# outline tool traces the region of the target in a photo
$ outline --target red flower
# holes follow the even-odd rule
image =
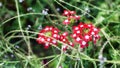
[[[68,16],[75,15],[77,13],[75,11],[65,10],[64,10],[63,14],[64,16]]]
[[[68,32],[65,32],[61,35],[65,37],[68,36]]]
[[[67,17],[67,19],[62,22],[64,23],[62,24],[67,25],[71,23],[72,20],[72,22],[76,21],[80,19],[80,16],[74,15],[77,13],[75,11],[65,10],[64,9],[63,15]]]
[[[57,40],[52,40],[52,44],[57,45]]]
[[[60,41],[64,43],[68,43],[68,40],[65,36],[61,35],[60,36]]]
[[[63,21],[63,24],[66,25],[70,24],[70,20],[68,19],[67,19]]]
[[[74,45],[72,41],[71,43],[68,39],[68,32],[64,32],[64,33],[60,35],[60,39],[59,40],[64,43],[67,44],[62,46],[63,47],[63,51],[66,51],[68,47],[69,46],[66,45],[71,45],[70,46],[74,47]]]
[[[75,40],[78,44],[79,43],[83,40],[79,37],[76,37]]]
[[[47,49],[49,48],[50,44],[48,43],[44,43],[44,48]]]
[[[75,15],[77,13],[74,11],[70,11],[68,12],[72,15]]]
[[[55,41],[59,39],[59,37],[60,37],[58,33],[59,33],[59,30],[56,28],[49,26],[47,26],[39,32],[37,40],[38,44],[43,44],[45,49],[48,49],[51,43],[52,44],[57,45],[57,41]],[[53,38],[54,38],[54,39],[53,40]]]
[[[75,18],[75,20],[79,20],[80,18],[81,17],[76,15]]]
[[[64,10],[63,15],[65,16],[69,16],[70,14],[68,10]]]
[[[68,46],[66,45],[62,45],[62,50],[65,51],[67,50]]]
[[[68,44],[73,47],[74,47],[74,43],[73,42],[69,42]]]
[[[52,37],[58,40],[60,36],[57,34],[52,34]]]
[[[90,35],[86,34],[85,36],[84,34],[83,40],[87,41],[88,42],[92,40],[90,39],[92,39]]]
[[[63,45],[62,46],[63,51],[66,51],[68,48],[67,44],[68,45],[69,45],[73,47],[76,46],[73,44],[75,43],[69,40],[70,39],[71,39],[69,36],[68,32],[63,32],[60,36],[59,34],[60,30],[56,28],[49,26],[47,26],[39,32],[38,37],[36,41],[39,43],[37,44],[43,44],[45,49],[48,49],[49,48],[51,44],[57,45],[58,42],[56,41],[58,40],[62,42],[63,43],[65,44]],[[94,26],[92,25],[94,24],[87,24],[80,22],[80,24],[76,26],[73,26],[72,28],[72,32],[74,32],[70,35],[73,39],[71,40],[73,40],[79,44],[80,44],[80,47],[83,48],[87,47],[89,42],[93,41],[94,43],[94,45],[99,38],[100,40],[100,36],[98,34],[100,30],[101,29],[99,29]],[[64,25],[70,25],[68,24],[73,23],[81,18],[79,17],[81,16],[76,15],[76,12],[75,11],[65,10],[64,9],[63,15],[67,17],[67,19],[62,22]]]
[[[88,42],[84,41],[81,41],[80,43],[80,47],[83,48],[87,47],[88,46]]]
[[[96,42],[100,37],[98,34],[99,33],[99,29],[94,27],[92,24],[85,24],[81,23],[77,26],[74,26],[73,29],[73,34],[72,32],[71,37],[78,43],[79,43],[81,48],[87,47],[88,46],[88,42],[92,41],[92,37],[93,39],[94,45]]]
[[[36,41],[39,43],[37,44],[41,44],[45,43],[45,38],[43,37],[38,37]]]

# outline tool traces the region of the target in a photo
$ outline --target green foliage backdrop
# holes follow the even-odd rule
[[[0,68],[61,68],[59,67],[66,68],[119,68],[120,66],[120,0],[0,0]],[[89,47],[85,48],[83,52],[79,51],[79,47],[77,50],[77,48],[67,52],[64,52],[60,50],[55,47],[51,47],[47,50],[41,45],[36,42],[37,35],[40,30],[46,26],[52,25],[53,26],[58,28],[62,31],[66,30],[67,28],[62,25],[62,20],[63,22],[64,18],[62,14],[65,9],[67,10],[71,10],[76,11],[77,15],[78,15],[82,18],[79,20],[88,23],[92,22],[95,26],[100,28],[100,33],[99,33],[101,37],[99,41],[97,41],[97,43],[94,48],[91,43]],[[102,55],[102,59],[98,59],[101,57]]]

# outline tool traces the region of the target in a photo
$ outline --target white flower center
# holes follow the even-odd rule
[[[43,38],[41,38],[42,43],[44,41],[46,40]]]
[[[51,41],[55,44],[56,42],[56,40]]]
[[[75,30],[78,30],[80,28],[76,27],[75,26]]]
[[[86,34],[85,39],[89,39],[89,36],[87,35]]]
[[[66,39],[63,39],[63,41],[66,41]]]
[[[98,29],[96,28],[92,29],[95,31],[98,31]]]
[[[57,30],[54,30],[55,33],[57,33]]]
[[[46,43],[45,46],[49,46],[49,43]]]
[[[69,20],[65,20],[65,22],[69,22]]]
[[[76,37],[76,34],[73,34],[73,37]]]
[[[50,38],[48,38],[47,41],[50,41]]]
[[[57,34],[54,34],[53,37],[57,37]]]
[[[76,39],[76,41],[80,41],[81,40],[78,36]]]
[[[86,45],[86,42],[84,41],[82,41],[82,45]]]
[[[77,33],[80,33],[80,31],[77,31]]]
[[[91,27],[91,25],[88,25],[88,27]]]
[[[49,30],[49,28],[45,28],[45,30]]]
[[[94,35],[96,33],[92,32],[91,34]]]
[[[65,13],[66,14],[68,14],[67,10]]]
[[[83,27],[83,25],[80,25],[80,27]]]

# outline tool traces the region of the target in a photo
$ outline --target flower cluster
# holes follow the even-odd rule
[[[62,48],[64,51],[69,47],[67,46],[68,45],[69,45],[73,47],[74,47],[74,44],[70,41],[68,39],[68,32],[64,32],[61,36],[60,34],[60,39],[59,40],[64,43],[67,44],[63,46],[62,47]]]
[[[88,24],[80,22],[77,26],[73,26],[72,29],[72,33],[70,34],[67,32],[62,32],[58,29],[51,26],[48,26],[41,30],[38,35],[37,41],[39,44],[43,44],[45,49],[48,49],[50,45],[55,44],[53,45],[58,45],[58,41],[64,43],[62,46],[63,51],[64,50],[68,49],[68,45],[71,45],[69,46],[73,47],[77,44],[81,45],[80,46],[80,48],[84,48],[88,46],[88,43],[92,41],[95,45],[96,42],[100,37],[98,34],[100,30],[97,28],[92,24]],[[74,11],[65,10],[63,14],[63,15],[67,17],[67,19],[62,23],[66,25],[67,25],[71,23],[71,19],[72,20],[76,21],[80,19],[80,17],[75,15],[77,13]]]
[[[60,35],[59,33],[60,29],[59,31],[58,29],[51,26],[48,26],[46,27],[39,32],[37,40],[38,44],[43,44],[45,49],[48,49],[51,44],[57,45],[58,42],[56,41],[58,40],[73,47],[74,46],[72,42],[69,42],[67,38],[68,34],[69,33],[65,32],[64,33]],[[67,48],[68,47],[64,45],[63,48],[63,50],[66,50]]]
[[[81,23],[77,26],[74,26],[73,29],[73,33],[71,34],[72,38],[76,41],[75,42],[79,43],[81,48],[83,48],[87,46],[88,46],[88,42],[93,41],[94,41],[94,45],[96,42],[100,37],[98,34],[99,30],[100,29],[96,28],[91,24],[85,24]]]
[[[67,25],[71,23],[71,21],[76,21],[80,19],[80,16],[74,15],[77,13],[75,11],[65,10],[64,9],[63,15],[67,17],[67,19],[62,22],[64,23],[62,24]]]
[[[54,39],[59,39],[59,37],[60,37],[58,33],[59,33],[59,30],[58,29],[53,27],[48,26],[46,27],[39,32],[38,36],[37,41],[39,44],[43,44],[45,49],[49,48],[50,44],[52,44],[57,45],[57,41]]]

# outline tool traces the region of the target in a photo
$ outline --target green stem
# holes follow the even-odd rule
[[[61,54],[57,65],[56,68],[59,68],[59,66],[61,62],[63,54],[63,50],[61,48]]]
[[[18,4],[18,0],[15,0],[17,12],[18,20],[19,27],[23,37],[28,47],[28,54],[29,56],[32,52],[30,45],[29,45],[25,36],[23,32],[22,25],[21,23],[19,10]]]

